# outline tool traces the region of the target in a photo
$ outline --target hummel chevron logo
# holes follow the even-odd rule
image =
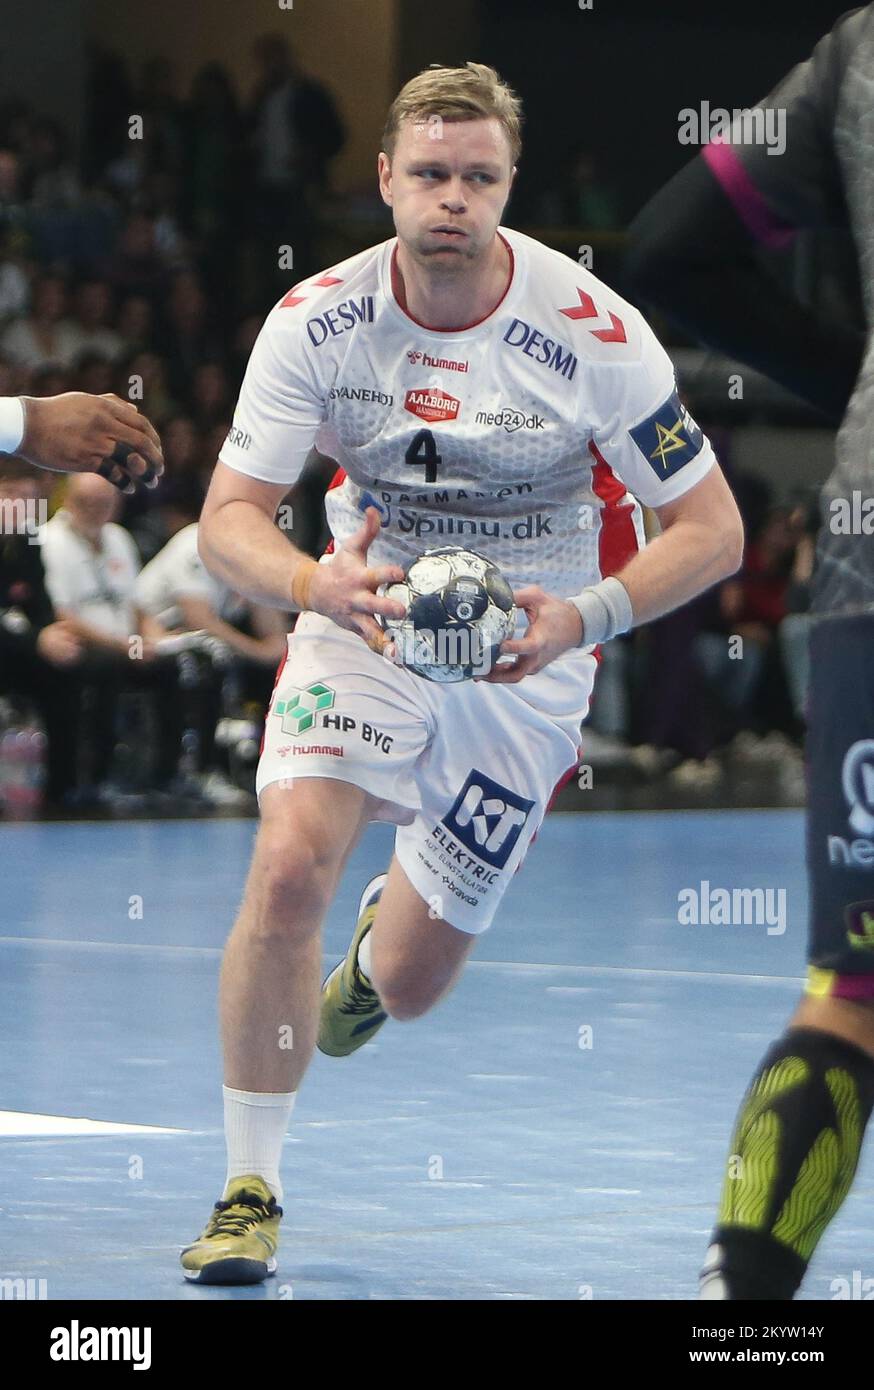
[[[306,296],[296,294],[305,282],[301,283],[290,290],[280,302],[279,307],[291,308],[305,301]],[[343,283],[342,279],[330,275],[326,273],[318,280],[313,282],[311,287],[326,288]]]
[[[603,316],[588,293],[578,287],[577,291],[580,301],[580,305],[559,310],[562,314],[573,320],[583,320],[593,318],[602,318]],[[611,324],[611,328],[589,328],[588,331],[602,342],[627,342],[627,337],[623,322],[620,318],[611,311],[607,311]]]

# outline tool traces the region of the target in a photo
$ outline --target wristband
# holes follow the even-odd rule
[[[611,576],[567,599],[577,610],[582,620],[583,630],[580,646],[598,645],[628,631],[633,623],[633,613],[630,598],[626,589],[619,579]]]
[[[0,397],[0,452],[12,454],[18,449],[22,442],[24,434],[24,406],[22,400],[17,397]]]
[[[319,567],[316,561],[308,557],[299,564],[291,581],[291,592],[292,602],[295,608],[302,612],[308,609],[311,584],[315,573]]]

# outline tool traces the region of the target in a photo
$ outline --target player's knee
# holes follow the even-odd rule
[[[419,990],[402,990],[379,991],[381,1002],[385,1011],[393,1020],[401,1022],[414,1020],[424,1015],[432,1006],[435,1001],[434,996],[424,994]]]
[[[400,971],[389,968],[375,969],[373,983],[378,993],[385,1012],[396,1021],[411,1021],[422,1016],[430,1009],[440,996],[442,989],[433,982],[407,972]]]
[[[339,868],[336,855],[326,846],[313,839],[300,827],[262,829],[251,882],[262,909],[258,917],[264,924],[286,932],[319,924],[332,896]]]

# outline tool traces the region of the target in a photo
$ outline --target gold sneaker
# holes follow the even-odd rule
[[[387,1018],[376,992],[358,966],[358,951],[365,936],[372,927],[377,907],[387,876],[381,873],[367,885],[360,901],[356,928],[346,957],[327,977],[322,985],[321,1008],[317,1044],[320,1051],[330,1056],[346,1056],[370,1040]]]
[[[223,1199],[215,1203],[213,1214],[199,1239],[182,1251],[181,1262],[184,1276],[191,1281],[209,1284],[248,1284],[261,1282],[276,1271],[279,1224],[283,1212],[264,1180],[255,1174],[234,1178],[228,1185]]]

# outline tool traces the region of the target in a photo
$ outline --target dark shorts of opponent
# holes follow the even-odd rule
[[[808,994],[860,1001],[874,1000],[874,613],[813,615],[810,644],[811,667],[807,752],[807,857],[810,905]]]

